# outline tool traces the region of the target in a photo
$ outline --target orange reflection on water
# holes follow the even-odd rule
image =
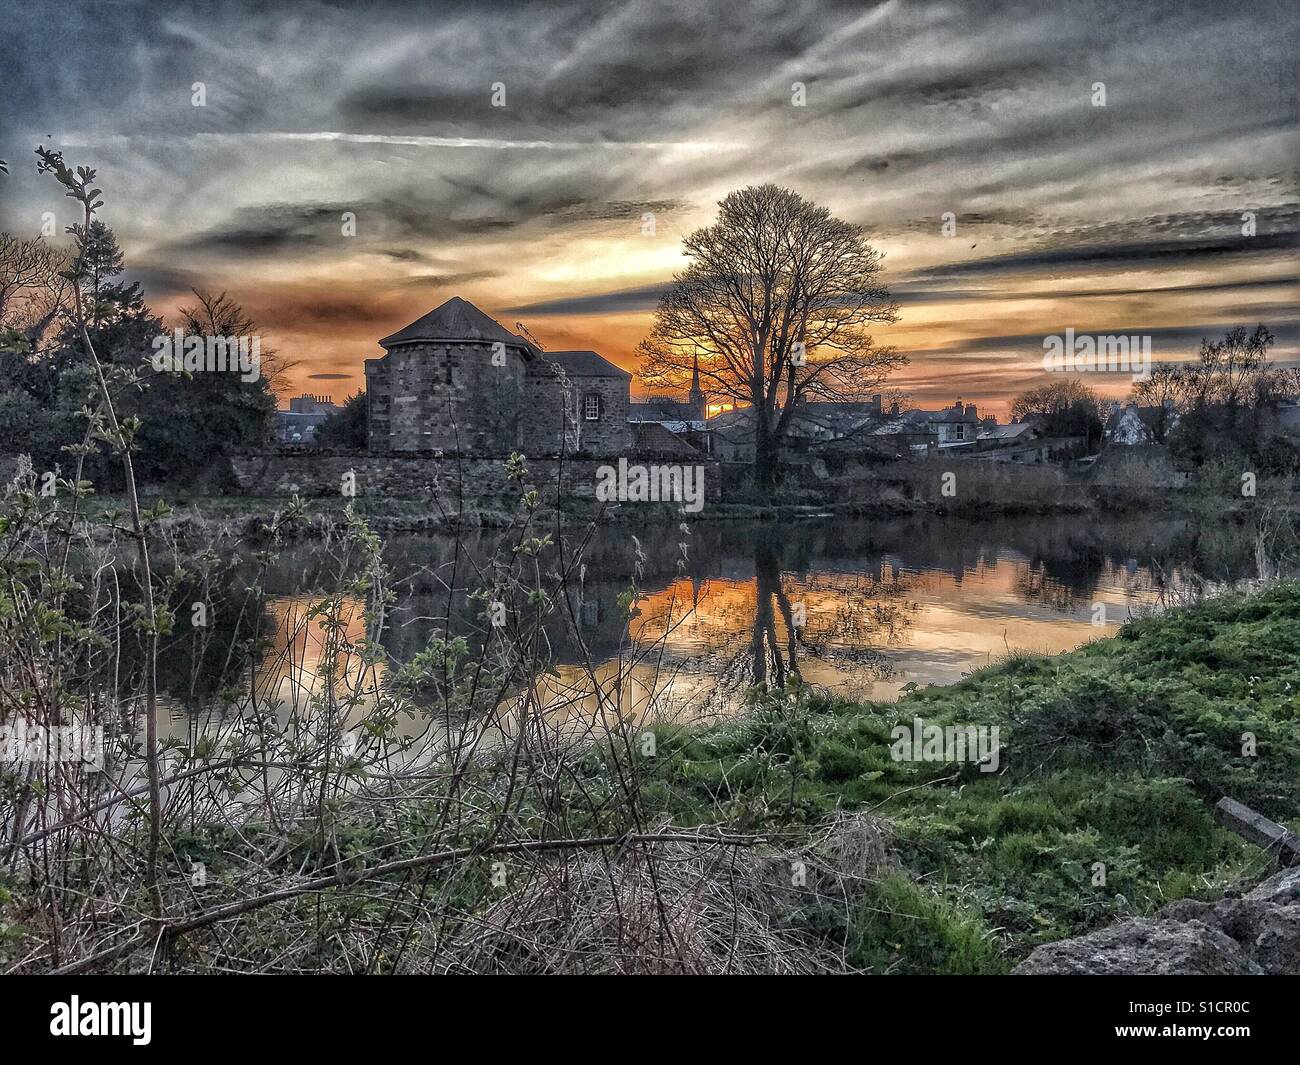
[[[663,589],[643,596],[628,631],[635,646],[651,646],[661,640],[669,653],[684,658],[702,655],[712,659],[755,652],[757,628],[770,627],[769,654],[773,643],[784,652],[790,647],[790,623],[803,622],[793,649],[803,679],[845,694],[876,699],[894,699],[905,682],[947,684],[1014,651],[1055,654],[1115,632],[1136,606],[1154,601],[1153,589],[1134,585],[1122,568],[1107,565],[1089,596],[1080,598],[1024,557],[1010,552],[955,572],[936,569],[918,571],[884,565],[870,572],[824,570],[809,574],[781,572],[778,579],[677,580]],[[765,614],[760,605],[761,598],[770,600]]]
[[[365,603],[358,597],[343,597],[338,614],[338,627],[332,629],[325,615],[312,612],[324,602],[320,596],[301,595],[270,598],[265,605],[274,627],[255,672],[259,696],[297,707],[321,691],[332,642],[337,661],[335,681],[341,694],[363,688],[373,690],[384,672],[382,662],[370,670],[359,655],[349,652],[366,636]]]

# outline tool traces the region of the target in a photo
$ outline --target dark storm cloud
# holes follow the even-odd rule
[[[890,285],[890,292],[902,306],[963,301],[1007,301],[1106,298],[1152,295],[1231,293],[1248,294],[1254,291],[1290,287],[1300,292],[1300,276],[1213,283],[1096,289],[1092,290],[1077,288],[1027,291],[1016,289],[934,287],[932,282],[924,280],[901,281]],[[652,311],[657,307],[660,298],[669,286],[665,283],[583,296],[564,297],[506,308],[507,312],[540,316],[595,315]]]
[[[507,312],[540,316],[559,315],[591,315],[635,312],[653,310],[658,304],[660,297],[667,288],[667,284],[646,286],[593,295],[561,298],[507,308]]]
[[[434,196],[426,188],[371,201],[300,204],[278,204],[241,208],[226,222],[170,243],[169,250],[225,255],[252,256],[331,249],[342,255],[353,250],[347,241],[355,239],[361,244],[445,240],[501,234],[535,222],[559,230],[584,228],[596,223],[613,221],[640,222],[643,213],[669,214],[681,205],[671,200],[623,201],[584,201],[568,179],[506,190],[488,183],[447,179],[450,195]],[[428,261],[419,250],[387,247],[376,248],[378,253],[401,262]],[[344,214],[354,215],[356,238],[343,237]]]
[[[30,232],[46,210],[65,211],[29,164],[34,142],[66,146],[70,162],[99,165],[113,223],[150,295],[181,294],[210,278],[240,277],[260,322],[279,329],[359,336],[408,321],[413,290],[490,281],[512,313],[558,317],[651,311],[678,261],[657,245],[618,243],[647,211],[669,219],[658,239],[672,246],[730,189],[767,180],[789,186],[884,239],[902,306],[1020,298],[1028,281],[1112,271],[1148,273],[1086,290],[1066,279],[1041,298],[1141,297],[1123,313],[1135,322],[1169,290],[1226,300],[1284,282],[1232,280],[1250,268],[1280,273],[1298,247],[1296,13],[1294,2],[1140,4],[1127,0],[975,3],[801,0],[513,3],[278,3],[220,0],[166,8],[149,0],[50,0],[6,7],[0,35],[0,154],[14,170],[0,189],[0,224]],[[961,235],[947,245],[936,240],[941,213],[956,212]],[[1241,211],[1257,212],[1258,236],[1240,236]],[[300,289],[282,280],[305,264],[316,268]],[[1107,84],[1107,107],[1090,104],[1093,82]],[[206,107],[191,106],[191,83],[206,84]],[[494,82],[505,83],[507,107],[490,106]],[[342,236],[342,213],[356,214],[357,236]],[[806,107],[792,106],[792,83],[806,86]],[[1192,271],[1233,266],[1221,282]]]
[[[479,270],[456,273],[416,275],[400,280],[402,286],[436,288],[443,286],[465,284],[490,279],[501,276],[499,271],[491,270]]]
[[[201,274],[164,265],[146,265],[141,263],[131,265],[124,271],[123,278],[126,282],[139,282],[146,298],[167,299],[178,295],[191,293],[194,289],[203,287],[205,279]]]
[[[543,129],[553,134],[593,133],[614,140],[645,139],[646,130],[669,131],[752,82],[756,70],[771,69],[815,44],[829,26],[848,20],[853,11],[836,11],[833,4],[767,2],[712,6],[670,3],[616,5],[572,3],[529,8],[527,29],[480,9],[479,50],[490,52],[490,61],[430,63],[423,57],[402,62],[378,79],[346,90],[334,104],[338,120],[348,126],[386,132],[522,131]],[[482,48],[482,37],[499,25],[501,37],[490,50]],[[492,107],[492,85],[504,85],[506,106]]]
[[[1253,237],[1229,236],[1196,239],[1135,241],[1131,243],[1049,248],[988,257],[964,263],[948,263],[923,271],[922,276],[934,278],[976,275],[1024,273],[1081,273],[1116,267],[1163,266],[1185,266],[1232,256],[1268,256],[1300,247],[1300,231],[1290,231],[1260,234]]]
[[[351,208],[341,205],[301,205],[280,204],[270,206],[240,209],[228,223],[180,239],[170,246],[171,250],[247,255],[259,255],[320,245],[341,236],[342,213]]]
[[[643,201],[617,201],[601,203],[575,203],[547,213],[555,223],[639,220],[644,213],[663,215],[679,210],[684,204],[673,200],[647,200]]]
[[[377,253],[398,262],[426,262],[428,257],[418,250],[407,248],[392,248],[390,249],[381,249]]]
[[[1030,84],[1042,76],[1058,74],[1060,68],[1039,47],[1033,54],[1026,52],[1017,56],[986,61],[976,60],[963,66],[937,66],[912,69],[871,83],[836,100],[827,111],[834,114],[887,104],[915,105],[944,104],[974,99],[999,90],[1008,90]],[[1064,52],[1074,42],[1068,42],[1057,49]]]
[[[1246,295],[1261,290],[1280,288],[1294,288],[1300,294],[1300,277],[1251,279],[1239,281],[1091,289],[1076,288],[1041,290],[974,288],[935,287],[927,281],[905,281],[891,285],[891,292],[901,305],[950,302],[963,300],[996,301],[1052,300],[1207,294],[1232,294]]]

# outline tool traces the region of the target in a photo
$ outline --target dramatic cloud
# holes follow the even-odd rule
[[[231,293],[296,368],[291,382],[351,380],[383,336],[456,293],[557,346],[592,348],[629,367],[664,287],[682,266],[681,237],[712,220],[715,202],[732,189],[767,180],[787,185],[866,229],[881,250],[904,317],[877,336],[914,356],[900,383],[925,402],[948,398],[954,386],[999,408],[1034,372],[998,342],[1075,328],[1151,333],[1173,357],[1194,350],[1201,329],[1264,320],[1275,326],[1283,359],[1300,353],[1290,310],[1300,229],[1294,3],[1270,0],[1253,3],[1005,2],[766,0],[719,6],[689,0],[483,4],[219,1],[163,10],[151,0],[8,5],[0,46],[4,106],[0,122],[0,227],[27,234],[74,221],[73,208],[30,163],[36,143],[62,148],[71,162],[98,166],[112,224],[152,305],[169,315],[197,288]]]

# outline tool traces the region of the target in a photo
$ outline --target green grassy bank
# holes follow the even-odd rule
[[[978,672],[955,686],[919,691],[895,704],[851,704],[794,688],[785,698],[761,700],[745,718],[706,730],[660,728],[655,776],[646,789],[647,802],[678,824],[731,823],[775,832],[806,833],[837,811],[864,811],[883,819],[887,861],[845,899],[798,907],[788,919],[856,967],[879,972],[1004,972],[1037,944],[1085,932],[1126,916],[1151,914],[1174,898],[1214,898],[1267,872],[1261,852],[1215,825],[1211,805],[1226,794],[1296,828],[1300,814],[1300,587],[1292,582],[1249,597],[1235,596],[1129,623],[1118,635],[1056,657],[1020,656]],[[928,723],[998,726],[1002,748],[997,772],[983,772],[974,764],[894,761],[890,730],[917,717]]]

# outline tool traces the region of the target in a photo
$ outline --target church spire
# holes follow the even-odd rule
[[[694,355],[692,383],[687,402],[697,409],[697,419],[704,419],[707,413],[706,398],[700,384],[698,357],[698,348]]]

